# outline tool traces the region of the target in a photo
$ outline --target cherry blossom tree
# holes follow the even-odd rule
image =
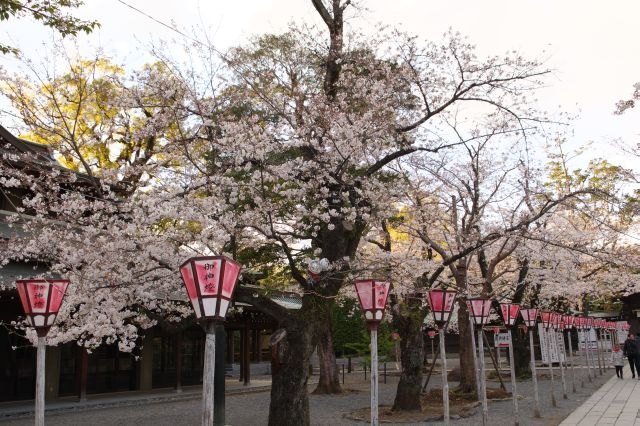
[[[259,36],[248,45],[219,54],[220,66],[191,68],[159,50],[158,59],[171,77],[152,80],[146,86],[164,101],[154,106],[172,127],[152,121],[143,135],[162,134],[162,151],[143,164],[120,164],[117,173],[101,173],[98,188],[72,193],[68,173],[19,173],[9,166],[15,159],[8,155],[2,172],[8,181],[31,191],[24,207],[32,218],[21,217],[21,225],[32,237],[11,240],[5,259],[46,259],[54,271],[63,273],[79,284],[70,293],[68,318],[60,331],[61,338],[77,337],[80,323],[105,322],[104,337],[132,343],[135,332],[123,333],[124,326],[149,326],[149,312],[156,311],[185,315],[186,305],[179,300],[180,285],[176,272],[178,262],[195,253],[272,253],[266,263],[247,256],[245,269],[279,271],[285,285],[304,296],[301,310],[290,312],[268,298],[266,289],[240,288],[236,296],[277,319],[285,334],[281,361],[288,366],[273,374],[269,420],[272,425],[309,425],[307,386],[309,357],[319,343],[324,347],[326,369],[335,367],[327,340],[330,307],[338,293],[356,276],[388,274],[388,268],[368,267],[356,258],[370,228],[397,215],[397,203],[406,202],[406,192],[416,177],[395,166],[402,160],[418,155],[421,161],[451,148],[482,139],[481,133],[465,138],[451,137],[449,124],[459,113],[487,118],[501,134],[530,134],[547,120],[544,114],[531,108],[528,98],[546,72],[538,63],[511,53],[503,57],[478,58],[472,45],[458,34],[447,34],[441,43],[421,42],[414,37],[389,30],[370,36],[344,32],[344,23],[352,2],[311,0],[326,29],[292,27],[286,34]],[[433,273],[457,264],[480,246],[472,246],[448,255]],[[326,259],[328,267],[312,278],[306,272],[310,259]],[[117,184],[132,174],[142,177],[123,198]],[[207,60],[217,52],[213,46],[196,45],[191,50]],[[477,245],[494,239],[491,231]],[[454,210],[463,208],[456,197]]]

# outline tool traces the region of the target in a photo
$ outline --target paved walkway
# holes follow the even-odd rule
[[[621,379],[614,376],[599,389],[587,400],[563,421],[559,426],[588,426],[605,425],[628,426],[640,426],[640,380],[632,378],[628,366],[625,366],[623,374],[625,378]]]

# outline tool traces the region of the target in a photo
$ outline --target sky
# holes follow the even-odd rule
[[[637,45],[640,35],[637,19],[640,14],[640,3],[636,0],[619,0],[612,2],[585,0],[449,0],[443,1],[421,0],[359,0],[360,9],[349,17],[348,26],[367,32],[374,31],[377,23],[394,26],[423,38],[438,41],[449,28],[468,36],[476,46],[480,55],[494,55],[516,50],[526,57],[542,59],[547,67],[553,70],[548,87],[539,92],[540,105],[552,112],[559,109],[580,115],[571,125],[570,144],[575,148],[586,143],[591,144],[585,155],[576,161],[577,167],[589,158],[601,157],[622,165],[640,170],[638,159],[616,153],[613,141],[619,139],[632,143],[640,141],[640,108],[619,116],[613,115],[616,101],[631,96],[634,82],[640,81],[640,50]],[[251,35],[284,30],[289,22],[322,23],[309,0],[122,0],[146,14],[191,34],[207,35],[220,50],[247,42]],[[75,13],[80,17],[99,20],[102,27],[89,36],[81,35],[76,42],[83,53],[90,54],[99,46],[117,62],[134,68],[148,59],[145,46],[152,40],[182,38],[174,32],[117,0],[85,0],[85,5]],[[54,32],[28,19],[3,23],[0,29],[0,41],[17,45],[29,58],[41,58],[44,47],[56,36]],[[6,56],[0,57],[0,65],[7,71],[18,70],[15,61]]]

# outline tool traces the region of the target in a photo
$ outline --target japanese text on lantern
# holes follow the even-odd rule
[[[47,289],[44,285],[37,285],[36,287],[35,285],[36,291],[34,294],[33,304],[34,308],[43,308],[46,302],[45,301],[43,292]]]

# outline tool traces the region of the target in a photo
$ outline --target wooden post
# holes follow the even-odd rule
[[[175,360],[176,376],[175,391],[180,394],[182,391],[181,370],[182,372],[182,354],[183,336],[183,332],[179,331],[176,335],[175,344]]]
[[[230,330],[227,334],[228,340],[227,353],[228,355],[227,362],[232,365],[234,364],[235,350],[234,342],[235,330]]]
[[[256,330],[256,335],[255,333],[256,339],[257,358],[257,362],[260,363],[262,362],[262,335],[261,330]]]
[[[569,328],[567,333],[569,349],[569,361],[571,366],[572,378],[572,392],[576,394],[576,381],[574,365],[575,364],[574,359],[572,343],[571,330],[571,328]]]
[[[598,364],[598,370],[600,375],[602,376],[603,374],[603,368],[601,363],[601,359],[600,342],[598,330],[594,328],[594,332],[596,337],[596,353]]]
[[[597,330],[596,331],[597,343],[599,355],[599,361],[602,360],[602,367],[599,369],[602,376],[603,372],[607,370],[607,364],[605,361],[604,350],[605,352],[604,345],[604,341],[603,343],[601,339],[602,337],[602,332]]]
[[[489,350],[488,352],[490,356],[490,358],[493,364],[498,379],[500,383],[501,389],[505,391],[506,393],[506,387],[502,378],[498,367],[496,361],[493,356],[493,351]],[[490,345],[485,333],[483,333],[483,339],[486,345],[490,348]]]
[[[205,354],[203,376],[203,390],[202,392],[203,402],[202,426],[213,426],[214,422],[214,389],[215,355],[215,322],[209,319],[205,325],[205,331],[206,335],[205,342]]]
[[[215,354],[214,393],[214,424],[217,426],[223,426],[226,424],[225,419],[225,357],[226,334],[224,325],[222,323],[216,324],[215,331],[216,336],[215,345],[216,345]]]
[[[345,367],[343,363],[342,365],[342,372],[343,386],[345,383]]]
[[[245,372],[244,353],[246,349],[245,346],[245,335],[246,331],[245,329],[241,329],[239,330],[240,334],[240,340],[239,338],[240,347],[240,358],[239,360],[240,372],[239,380],[241,383],[244,379]]]
[[[552,406],[557,408],[557,404],[554,391],[554,385],[553,366],[550,343],[551,343],[550,330],[548,327],[544,332],[546,346],[547,352],[548,363],[550,378],[550,390]]]
[[[434,345],[434,340],[433,338],[429,339],[431,340],[431,355],[432,355],[431,359],[434,360],[435,360]]]
[[[581,361],[584,360],[584,353],[581,349],[580,344],[581,344],[580,339],[581,332],[580,328],[576,327],[576,333],[578,340],[578,347],[577,349],[579,357],[580,357]],[[581,387],[584,388],[584,384],[585,382],[584,378],[586,374],[585,370],[584,372],[584,368],[581,364],[580,368],[581,367],[579,371],[581,373],[580,375]]]
[[[45,367],[46,345],[46,337],[38,335],[37,343],[36,378],[35,411],[35,426],[44,426],[45,393]]]
[[[422,392],[425,392],[427,388],[431,376],[436,363],[436,359],[435,356],[432,360],[430,368],[422,389]],[[441,346],[442,345],[438,344],[438,356],[441,356]]]
[[[587,366],[588,380],[590,384],[595,377],[592,371],[592,364],[590,344],[590,329],[584,329],[583,334],[585,345],[585,357]]]
[[[567,394],[567,390],[565,374],[565,368],[566,366],[563,360],[564,349],[563,334],[559,334],[554,329],[553,333],[556,350],[558,356],[560,373],[561,373],[561,380],[563,395],[563,399],[568,399]],[[561,341],[562,345],[559,344],[559,336],[562,340]]]
[[[517,396],[517,388],[515,370],[514,356],[513,351],[513,332],[509,326],[506,331],[509,333],[509,360],[511,377],[512,391],[512,396],[514,412],[514,425],[519,426],[519,414]]]
[[[79,358],[79,401],[84,403],[87,399],[87,392],[88,370],[88,353],[85,347],[79,346],[78,349],[80,351]]]
[[[541,417],[540,410],[539,396],[538,387],[536,367],[534,345],[533,328],[529,332],[530,356],[531,360],[531,364],[532,378],[534,390],[534,417],[539,418]]]
[[[250,383],[250,340],[249,325],[247,320],[244,331],[243,355],[244,365],[244,380],[243,385],[248,386]]]
[[[379,426],[378,415],[378,364],[377,341],[377,324],[370,326],[371,338],[371,426]]]
[[[483,426],[488,426],[488,409],[486,391],[485,371],[484,362],[485,364],[484,355],[484,351],[483,330],[480,328],[478,328],[479,359],[480,367],[481,390],[482,404],[482,418]]]
[[[442,373],[443,412],[444,422],[445,426],[449,426],[450,422],[449,397],[449,388],[447,374],[447,364],[446,357],[444,328],[439,328],[439,349],[441,355]],[[435,366],[435,357],[433,360]]]
[[[480,401],[481,397],[481,391],[480,374],[475,337],[474,333],[475,327],[471,316],[469,316],[469,320],[471,333],[471,337],[473,353],[473,357],[476,375],[476,390],[477,400]]]

